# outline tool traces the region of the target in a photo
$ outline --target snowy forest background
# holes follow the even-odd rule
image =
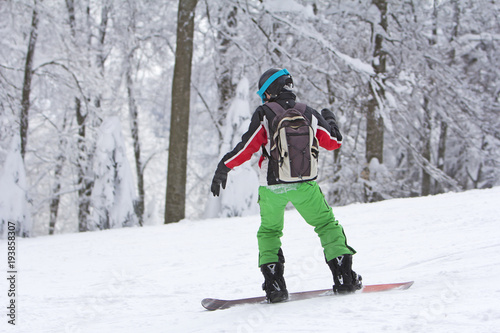
[[[344,140],[341,150],[320,153],[320,184],[330,204],[337,205],[491,187],[500,184],[500,4],[493,0],[358,0],[354,1],[300,0],[141,0],[16,0],[0,2],[0,233],[5,236],[7,221],[18,221],[18,234],[26,236],[105,229],[128,226],[162,224],[165,219],[171,114],[176,96],[187,92],[172,85],[178,48],[177,32],[189,25],[178,25],[178,15],[194,19],[194,34],[189,96],[185,112],[190,122],[178,130],[188,134],[186,169],[170,173],[169,178],[182,180],[186,171],[185,217],[191,219],[256,214],[257,158],[229,173],[228,187],[217,200],[210,197],[209,186],[219,158],[239,140],[260,100],[256,94],[259,75],[270,67],[287,68],[293,76],[298,99],[317,109],[330,107],[337,116]],[[179,9],[191,6],[196,9],[183,13]]]

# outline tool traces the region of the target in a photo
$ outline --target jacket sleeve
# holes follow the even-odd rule
[[[248,129],[242,136],[241,140],[232,151],[228,152],[221,160],[228,168],[232,169],[242,164],[250,159],[254,153],[259,151],[261,147],[267,143],[267,132],[263,124],[263,116],[258,107],[253,115]]]
[[[339,140],[336,136],[330,125],[328,123],[316,110],[313,110],[313,116],[318,119],[318,123],[316,133],[316,137],[320,146],[328,150],[334,150],[340,148],[342,143],[341,139]]]

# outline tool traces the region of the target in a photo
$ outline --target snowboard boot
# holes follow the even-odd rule
[[[288,299],[288,292],[286,288],[286,284],[283,276],[284,272],[284,267],[283,263],[276,262],[278,263],[270,263],[261,265],[261,271],[264,275],[265,281],[262,286],[263,289],[266,293],[266,297],[269,303],[275,303],[283,301]]]
[[[327,262],[328,265],[332,272],[334,281],[333,290],[336,294],[343,294],[352,293],[362,288],[362,277],[356,273],[352,269],[352,255],[346,254],[333,259]]]

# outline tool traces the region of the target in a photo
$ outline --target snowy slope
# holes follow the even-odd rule
[[[344,226],[351,245],[356,248],[355,267],[367,284],[416,280],[411,290],[375,294],[360,294],[343,297],[328,297],[287,303],[242,306],[209,313],[200,306],[202,297],[232,298],[261,295],[262,278],[257,266],[256,233],[259,223],[258,216],[240,218],[186,221],[177,224],[25,239],[18,239],[18,321],[16,327],[9,327],[4,313],[0,325],[0,331],[13,332],[333,332],[500,332],[500,187],[492,189],[453,193],[414,199],[399,199],[370,204],[358,204],[334,208],[336,216]],[[283,247],[287,260],[285,272],[290,291],[330,287],[331,277],[322,257],[319,241],[313,231],[294,210],[287,212]],[[2,278],[0,286],[1,306],[6,314],[6,279]]]

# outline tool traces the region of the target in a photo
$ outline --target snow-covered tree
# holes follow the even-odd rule
[[[134,178],[127,158],[125,145],[121,132],[120,120],[116,117],[111,117],[104,120],[99,129],[99,137],[95,154],[94,171],[95,175],[94,186],[92,196],[92,225],[91,230],[116,228],[132,226],[138,225],[138,219],[135,210],[135,204],[137,200],[134,183]]]
[[[220,196],[209,200],[207,208],[207,217],[215,217],[244,216],[258,213],[258,191],[259,181],[257,173],[252,165],[249,161],[231,171],[228,176],[226,189],[222,191]],[[234,148],[248,128],[253,110],[250,109],[248,92],[249,92],[249,80],[245,77],[239,81],[236,90],[236,95],[227,110],[221,150],[223,154]]]
[[[23,237],[29,237],[32,233],[32,223],[31,212],[28,196],[27,184],[24,163],[21,153],[21,146],[19,136],[14,136],[11,140],[11,146],[2,167],[0,170],[0,235],[3,239],[7,232],[9,222],[16,224],[16,234]]]

